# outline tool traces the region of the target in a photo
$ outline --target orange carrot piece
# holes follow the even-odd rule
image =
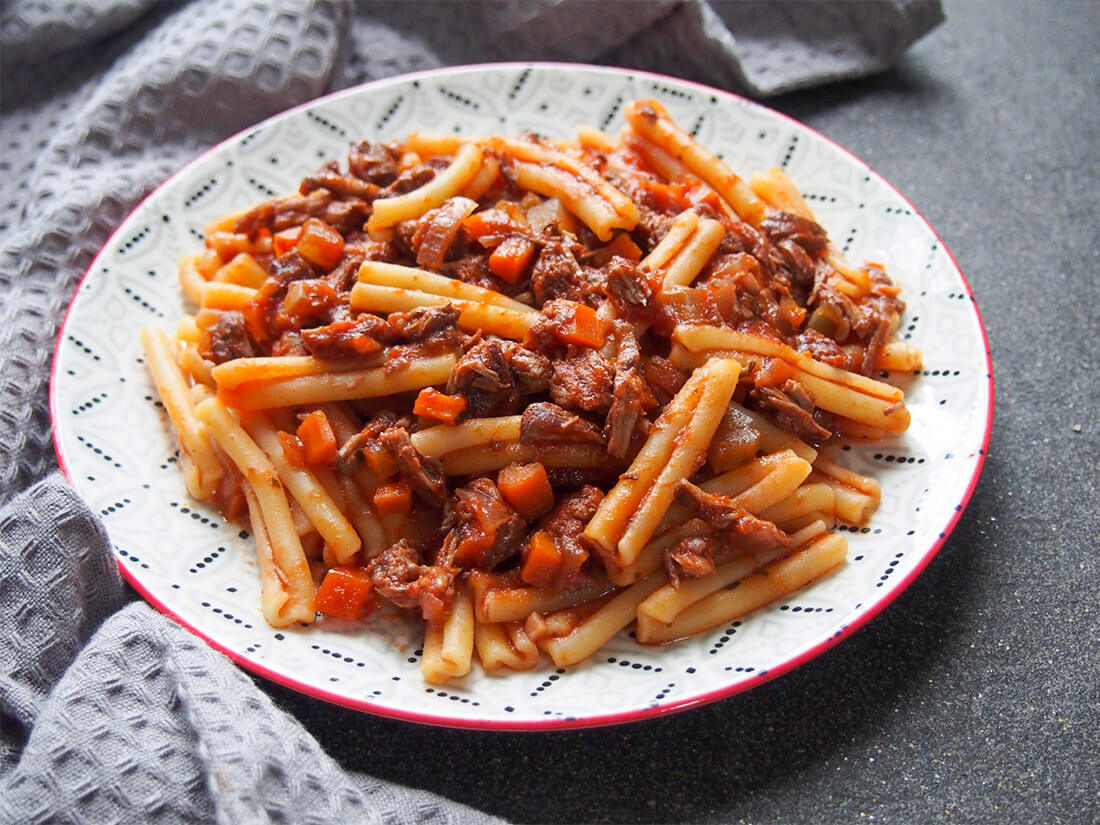
[[[512,463],[501,469],[498,475],[497,485],[505,501],[525,520],[531,521],[549,511],[554,506],[554,493],[545,468],[540,462]]]
[[[273,247],[276,257],[281,257],[296,246],[300,237],[302,228],[300,226],[282,230],[273,235]]]
[[[609,257],[617,255],[636,263],[643,257],[642,251],[626,232],[619,232],[615,236],[604,250],[609,253]]]
[[[343,255],[344,239],[338,231],[320,219],[310,218],[303,224],[297,244],[297,251],[308,260],[327,271],[335,267]]]
[[[598,317],[595,310],[583,304],[572,302],[562,301],[563,304],[572,304],[564,314],[564,323],[554,328],[554,332],[563,343],[577,346],[597,348],[602,346],[606,337],[606,326]]]
[[[540,530],[532,535],[524,551],[524,557],[520,574],[523,581],[536,587],[544,587],[550,584],[560,568],[562,560],[562,555],[553,538],[547,533]]]
[[[287,461],[292,465],[298,467],[304,467],[307,462],[306,456],[299,438],[290,433],[279,431],[277,436],[283,449],[284,455]]]
[[[324,412],[320,410],[316,410],[303,418],[297,430],[298,439],[302,445],[306,461],[311,464],[330,464],[335,461],[337,453],[337,444],[334,432]]]
[[[380,483],[373,496],[373,502],[380,515],[395,515],[406,516],[410,514],[412,503],[412,494],[410,485],[403,481]]]
[[[511,236],[502,242],[491,254],[488,263],[490,271],[497,277],[510,284],[515,284],[522,280],[533,262],[536,250],[534,244],[529,240],[520,236]]]
[[[377,598],[374,593],[373,585],[365,568],[359,567],[333,567],[328,570],[316,594],[315,601],[315,608],[328,616],[355,621],[366,617],[377,607]]]
[[[454,424],[459,416],[466,410],[468,403],[465,397],[457,395],[447,395],[433,388],[429,387],[420,391],[414,404],[413,411],[415,415],[433,419],[449,424]]]

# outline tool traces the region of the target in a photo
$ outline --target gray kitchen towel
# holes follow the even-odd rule
[[[575,0],[367,3],[338,0],[201,0],[180,4],[141,0],[9,0],[0,7],[0,600],[0,822],[430,822],[491,821],[489,817],[429,794],[341,770],[297,722],[284,714],[223,656],[128,594],[121,583],[104,529],[60,477],[52,449],[47,399],[53,343],[74,287],[95,253],[131,208],[172,171],[217,141],[269,115],[331,90],[410,70],[507,59],[554,59],[626,65],[678,75],[761,96],[880,70],[943,18],[938,0],[649,2]]]

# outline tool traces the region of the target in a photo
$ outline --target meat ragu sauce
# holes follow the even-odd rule
[[[632,563],[586,532],[610,490],[634,479],[626,473],[711,354],[737,358],[739,368],[703,452],[688,461],[646,546],[661,544],[655,570],[634,570],[635,580],[658,577],[674,589],[755,553],[782,561],[809,521],[751,512],[735,493],[704,489],[708,479],[765,461],[789,440],[814,454],[842,433],[865,436],[900,427],[847,418],[817,399],[822,381],[847,384],[917,357],[888,343],[904,305],[880,266],[850,267],[778,169],[747,184],[716,165],[651,102],[636,102],[626,110],[630,125],[621,140],[584,128],[575,142],[411,136],[407,143],[353,143],[345,165],[330,162],[302,182],[298,193],[270,200],[210,225],[206,253],[184,260],[180,279],[200,308],[180,328],[177,363],[212,442],[217,479],[206,492],[232,517],[247,503],[254,526],[267,537],[275,590],[293,578],[270,513],[218,430],[210,404],[221,404],[271,460],[317,594],[295,621],[309,621],[314,611],[346,619],[363,619],[383,600],[423,617],[438,635],[463,598],[478,627],[495,628],[514,655],[508,667],[534,666],[529,653],[537,644],[559,661],[553,645],[629,590]],[[316,511],[300,500],[312,486],[329,495],[360,544],[341,552]],[[858,490],[860,484],[816,462],[808,481]],[[290,618],[265,597],[265,614],[274,625]],[[462,663],[429,675],[434,682],[462,672]],[[880,402],[884,423],[904,405]],[[274,431],[280,456],[256,433]],[[332,385],[312,391],[320,372]]]

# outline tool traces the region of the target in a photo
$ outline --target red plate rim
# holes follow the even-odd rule
[[[744,681],[690,697],[634,710],[583,717],[534,720],[467,719],[403,710],[341,695],[300,681],[243,655],[192,626],[139,581],[136,575],[116,552],[115,558],[123,578],[151,605],[245,669],[292,690],[329,703],[391,719],[449,728],[501,731],[549,731],[615,725],[670,715],[742,693],[805,664],[855,633],[891,604],[932,561],[953,531],[971,499],[984,466],[992,430],[994,407],[994,379],[988,336],[973,292],[955,257],[928,220],[896,187],[847,149],[800,121],[745,97],[691,81],[646,71],[563,62],[505,62],[453,66],[385,78],[324,95],[288,109],[238,132],[206,150],[163,181],[134,207],[122,220],[89,265],[73,293],[74,298],[129,219],[158,192],[218,150],[273,121],[331,100],[395,83],[478,71],[541,70],[563,71],[582,70],[629,78],[638,77],[687,87],[703,93],[764,110],[812,134],[850,158],[888,187],[926,226],[946,254],[964,286],[981,334],[986,365],[988,396],[985,427],[976,462],[964,494],[937,538],[918,560],[914,568],[840,630],[801,653]],[[58,420],[56,384],[59,348],[72,310],[71,301],[57,335],[51,367],[49,403],[52,438],[58,465],[71,485],[73,480],[60,445],[56,424]]]

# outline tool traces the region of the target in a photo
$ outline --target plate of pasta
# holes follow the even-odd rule
[[[968,285],[936,233],[899,193],[855,157],[801,124],[731,94],[652,74],[577,65],[499,64],[419,73],[340,92],[277,116],[226,141],[172,176],[125,220],[87,271],[59,337],[50,394],[57,454],[69,480],[103,519],[124,575],[147,600],[252,671],[328,702],[412,721],[472,728],[551,729],[638,720],[735,694],[804,662],[868,622],[926,566],[954,526],[980,475],[992,417],[992,375],[985,335]]]

